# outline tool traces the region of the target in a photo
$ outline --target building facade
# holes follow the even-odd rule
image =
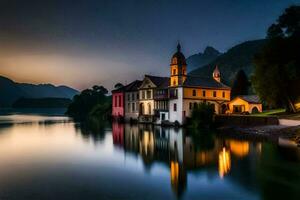
[[[187,74],[187,65],[185,56],[181,51],[181,47],[178,43],[177,50],[172,56],[170,64],[170,77],[162,77],[146,75],[142,81],[135,81],[122,88],[113,91],[113,116],[123,116],[126,120],[133,119],[143,123],[152,123],[156,124],[169,123],[175,123],[180,125],[184,124],[187,118],[190,117],[195,106],[200,103],[210,103],[214,108],[216,114],[221,114],[234,113],[238,109],[236,103],[241,104],[238,108],[245,108],[245,110],[252,110],[253,105],[260,113],[262,109],[261,103],[257,101],[248,101],[244,99],[235,99],[230,104],[231,88],[223,83],[222,84],[221,74],[217,65],[211,75],[212,76],[206,77],[192,76]]]
[[[186,118],[191,116],[191,112],[196,105],[203,102],[212,104],[214,107],[217,114],[225,113],[228,108],[228,103],[230,100],[230,96],[231,88],[227,86],[221,82],[221,75],[217,65],[211,77],[204,77],[190,76],[186,74],[187,66],[185,57],[181,51],[179,43],[177,47],[177,51],[172,57],[170,66],[171,72],[170,76],[171,76],[169,91],[169,116],[170,122],[176,122],[180,124],[184,124]]]
[[[119,119],[124,118],[124,113],[125,115],[124,108],[124,87],[117,89],[112,91],[112,117],[115,119]]]
[[[139,91],[138,89],[142,83],[142,81],[138,80],[136,80],[126,86],[125,87],[125,109],[125,120],[128,121],[137,120],[139,115]]]

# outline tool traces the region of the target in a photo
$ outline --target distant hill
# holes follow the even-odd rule
[[[188,66],[188,70],[191,71],[196,69],[199,68],[203,67],[203,66],[208,64],[214,60],[223,53],[221,53],[219,51],[212,47],[208,46],[209,47],[206,47],[203,53],[194,54],[194,55],[188,57],[186,61],[187,61]]]
[[[255,54],[259,52],[262,48],[266,41],[267,40],[261,39],[263,40],[256,40],[244,42],[235,46],[230,49],[225,53],[219,56],[214,60],[208,64],[202,67],[198,68],[194,70],[189,73],[190,75],[205,76],[211,76],[214,69],[217,64],[221,73],[221,77],[225,83],[230,84],[238,70],[243,69],[249,77],[253,71],[254,67],[253,66],[253,59]]]
[[[19,99],[13,103],[12,107],[15,108],[64,108],[68,107],[72,100],[68,98],[21,98]]]
[[[8,78],[1,76],[0,77],[0,108],[3,107],[11,107],[14,102],[19,99],[23,97],[24,98],[66,98],[71,99],[75,95],[79,93],[78,91],[69,87],[65,86],[57,86],[59,87],[49,84],[38,84],[38,85],[23,83],[17,83]]]

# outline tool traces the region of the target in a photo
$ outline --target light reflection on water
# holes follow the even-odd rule
[[[222,138],[212,133],[202,132],[194,132],[190,130],[145,126],[132,126],[120,124],[115,124],[111,126],[93,128],[75,123],[64,117],[56,117],[13,115],[13,116],[0,116],[0,123],[9,118],[10,123],[0,125],[0,199],[178,199],[272,199],[276,198],[299,199],[300,194],[300,151],[296,148],[279,147],[278,145],[259,141],[255,142],[230,138]]]

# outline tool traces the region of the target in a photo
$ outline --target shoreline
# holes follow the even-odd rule
[[[264,126],[256,126],[252,127],[248,126],[230,127],[231,126],[222,127],[218,128],[218,134],[222,136],[235,137],[233,138],[242,139],[260,140],[274,142],[278,143],[279,140],[286,140],[292,143],[291,144],[291,145],[300,147],[300,125],[293,126],[279,125],[268,125]]]

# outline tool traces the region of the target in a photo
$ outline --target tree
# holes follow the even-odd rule
[[[286,107],[287,111],[296,112],[295,104],[300,96],[300,53],[299,49],[300,43],[300,6],[291,6],[285,10],[285,11],[278,19],[276,24],[272,24],[268,30],[267,43],[260,53],[255,56],[254,62],[255,66],[254,75],[252,78],[253,85],[255,90],[263,101],[264,101],[270,106],[282,106]]]
[[[246,75],[244,71],[243,70],[239,70],[236,75],[232,86],[231,93],[231,97],[235,97],[239,95],[248,95],[248,91],[250,84]]]
[[[200,103],[196,105],[193,108],[190,121],[189,122],[190,126],[193,128],[202,128],[209,127],[213,124],[215,111],[213,104],[205,103]]]
[[[99,106],[98,107],[98,114],[103,113],[99,116],[100,118],[102,114],[107,116],[107,113],[102,112],[108,109],[105,108],[109,108],[111,103],[111,97],[106,95],[108,94],[108,90],[102,86],[93,86],[92,89],[87,89],[83,90],[80,94],[75,96],[70,104],[66,113],[67,114],[72,117],[79,120],[83,120],[87,118],[91,111],[98,105],[105,105],[105,107],[101,107],[101,110]]]

